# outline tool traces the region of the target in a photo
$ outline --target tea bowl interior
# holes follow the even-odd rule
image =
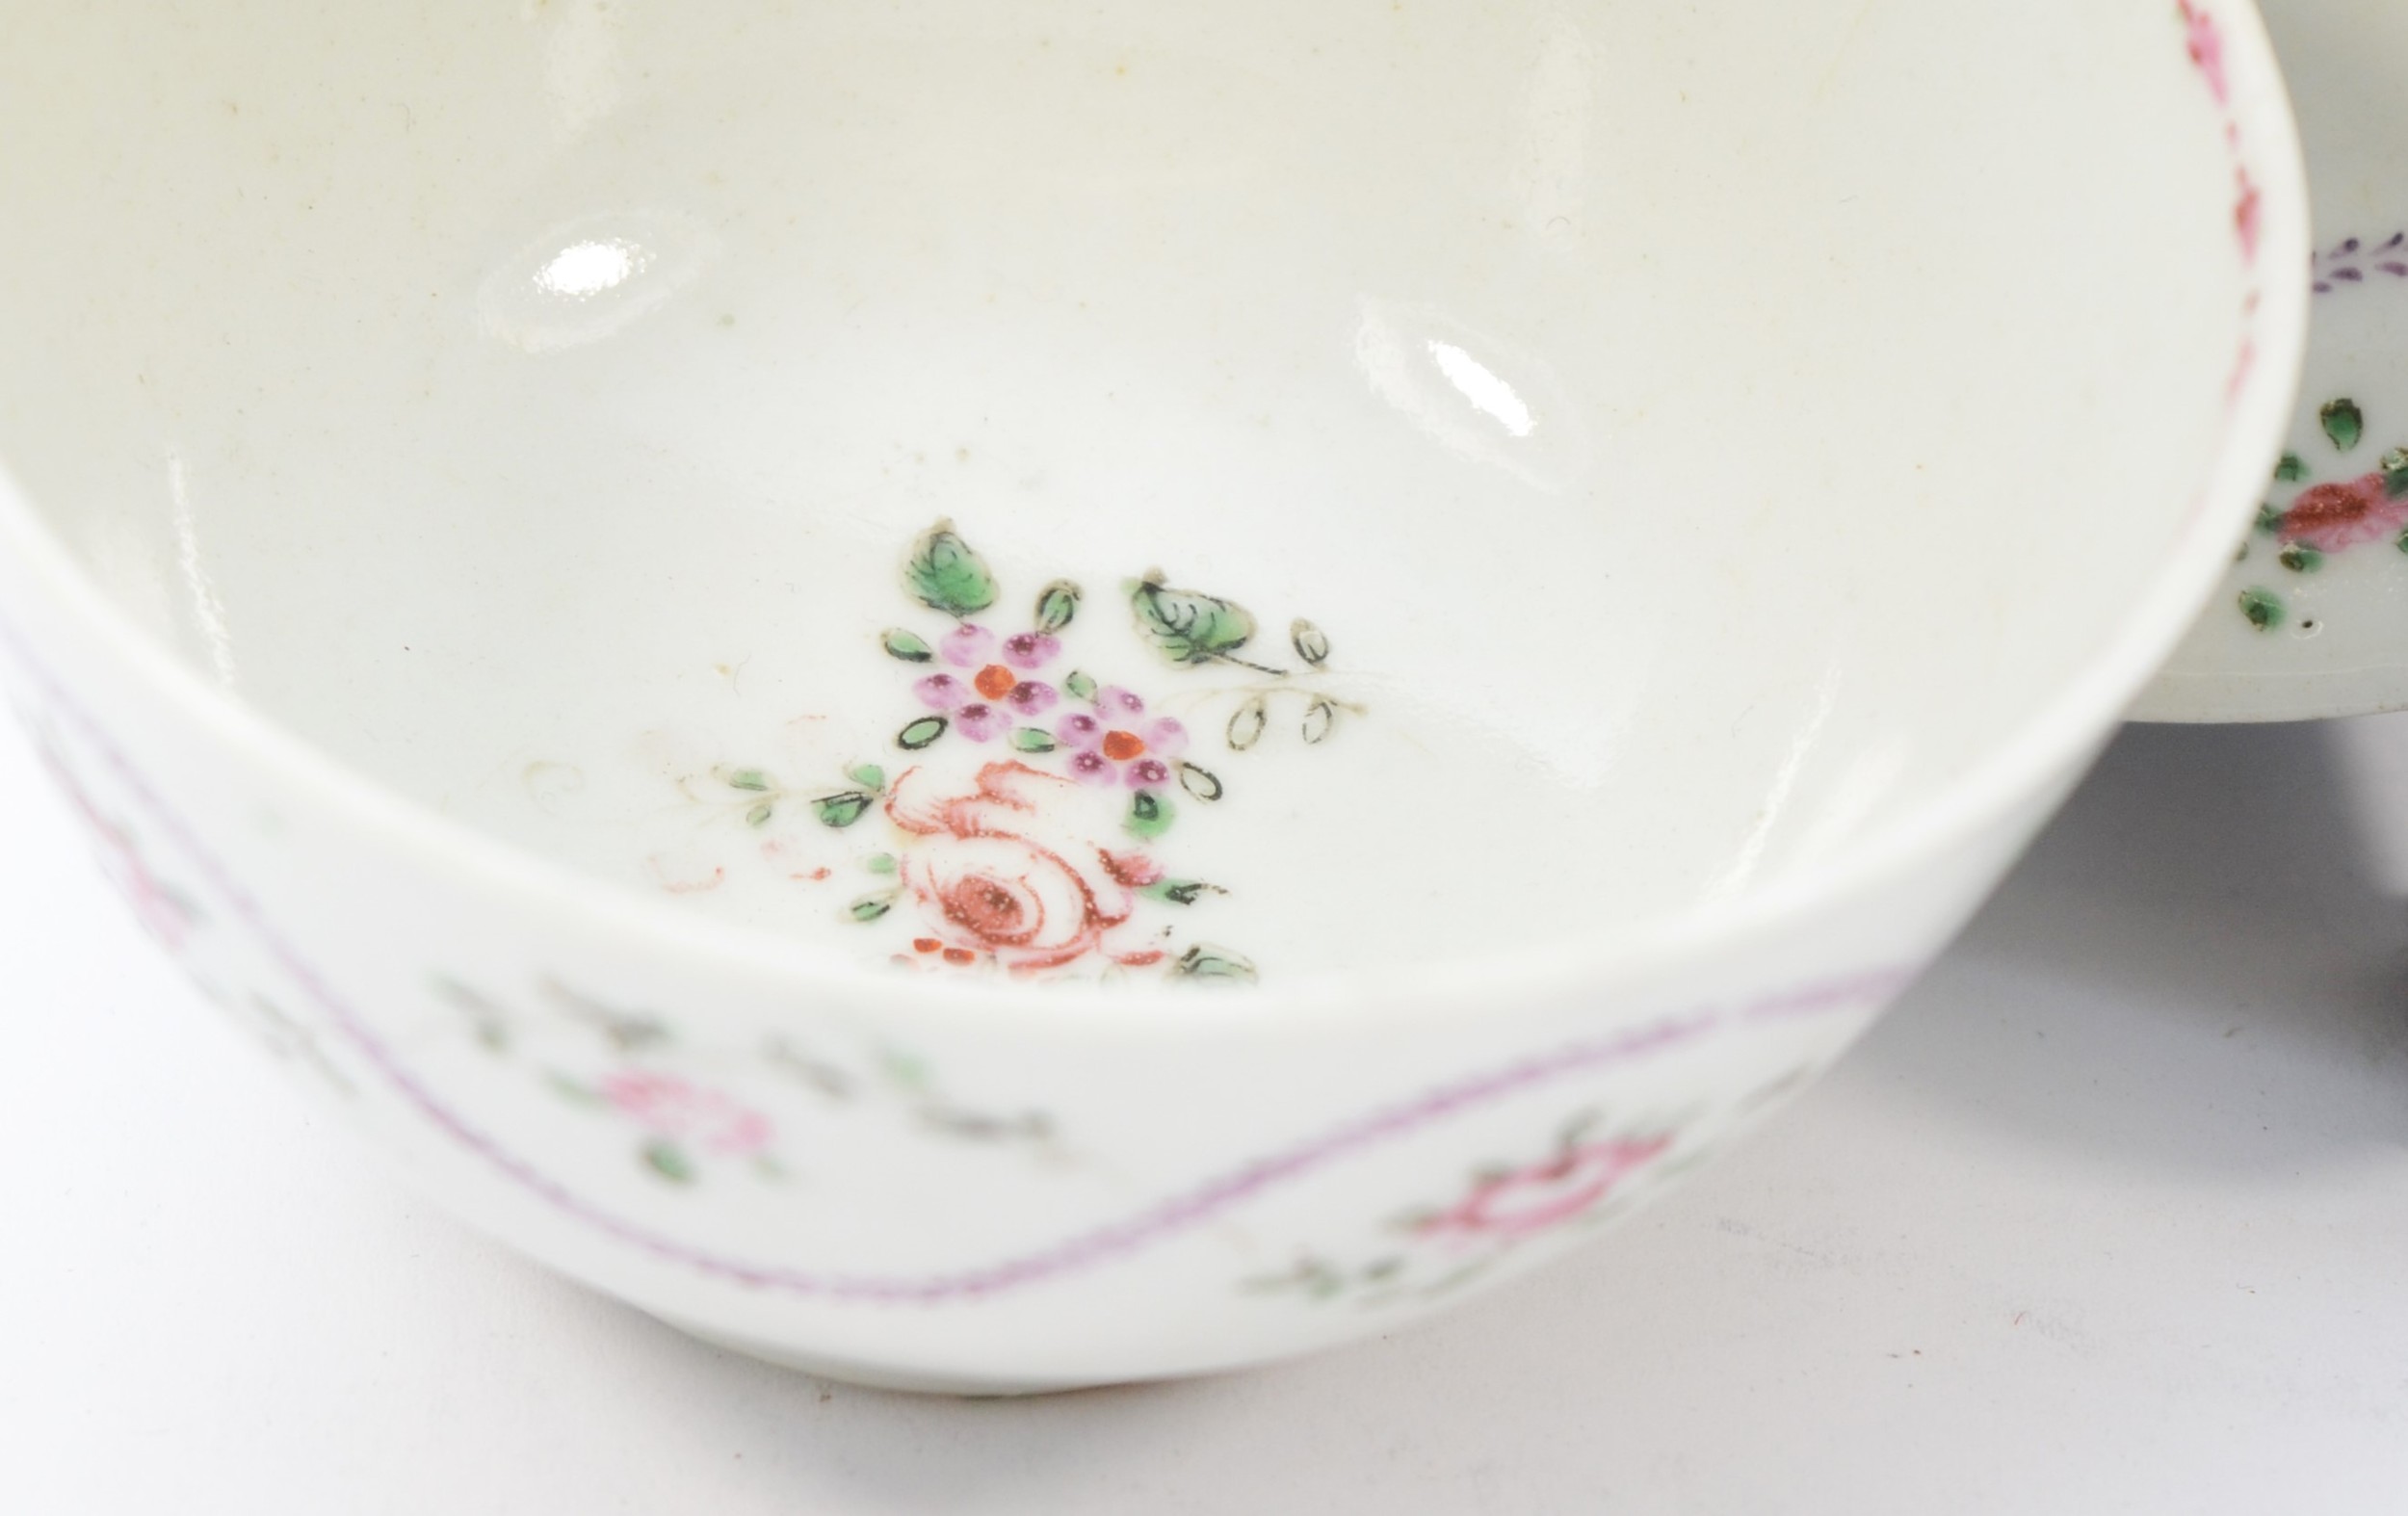
[[[1743,896],[1892,830],[2034,722],[2085,668],[2185,534],[2219,447],[2245,286],[2213,108],[2153,6],[1571,5],[1077,6],[437,3],[342,14],[284,0],[172,8],[127,2],[15,13],[0,67],[0,202],[22,234],[0,259],[0,454],[91,576],[208,679],[345,764],[477,829],[635,889],[784,935],[835,962],[910,956],[901,917],[863,925],[896,843],[884,785],[918,765],[967,796],[988,763],[1063,764],[1011,747],[1017,727],[1055,734],[1084,674],[1180,719],[1200,781],[1165,787],[1177,828],[1145,840],[1165,877],[1212,887],[1120,958],[1209,940],[1266,976],[1517,953]],[[973,681],[1003,659],[903,664],[880,646],[891,628],[938,646],[956,619],[904,583],[905,557],[939,520],[988,566],[997,636],[1032,630],[1047,585],[1082,587],[1041,719],[899,752],[932,670]],[[1147,583],[1238,604],[1259,630],[1229,657],[1180,661],[1130,600]],[[2136,132],[2127,86],[2183,97],[2206,127]],[[830,827],[820,807],[880,771],[863,824]]]

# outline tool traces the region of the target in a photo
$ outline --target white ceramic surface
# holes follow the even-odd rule
[[[2135,710],[2141,719],[2184,721],[2287,720],[2345,716],[2408,707],[2408,180],[2398,171],[2408,136],[2396,107],[2396,77],[2408,65],[2408,11],[2387,0],[2264,0],[2263,11],[2297,108],[2310,174],[2316,250],[2311,260],[2312,329],[2303,385],[2282,465],[2266,486],[2264,512],[2205,614]]]
[[[1044,1388],[1245,1363],[1372,1331],[1550,1255],[1711,1155],[1830,1060],[1968,912],[2075,775],[2199,603],[2275,451],[2303,318],[2304,215],[2288,118],[2253,17],[2237,8],[1791,5],[1145,9],[896,7],[426,6],[356,18],[260,3],[26,13],[0,65],[0,209],[41,231],[0,253],[1,566],[10,688],[138,910],[211,992],[307,1053],[297,1063],[443,1202],[534,1255],[704,1335],[870,1380],[958,1389]]]

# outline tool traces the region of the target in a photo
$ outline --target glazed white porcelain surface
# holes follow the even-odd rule
[[[2306,719],[2408,708],[2408,183],[2398,171],[2408,135],[2395,108],[2395,78],[2408,64],[2408,11],[2383,0],[2264,0],[2264,18],[2294,98],[2309,169],[2316,244],[2308,269],[2314,297],[2303,386],[2281,465],[2266,484],[2263,512],[2206,613],[2136,710],[2143,719],[2194,721]]]
[[[2254,18],[2241,7],[1745,4],[1136,7],[439,5],[335,18],[285,1],[25,12],[0,63],[0,206],[28,235],[0,251],[0,581],[10,689],[139,911],[217,1000],[307,1047],[315,1082],[445,1203],[536,1256],[704,1335],[869,1380],[954,1388],[1045,1388],[1249,1363],[1375,1329],[1536,1263],[1710,1156],[1825,1065],[1974,906],[2198,607],[2275,456],[2303,320],[2304,211],[2288,117]]]

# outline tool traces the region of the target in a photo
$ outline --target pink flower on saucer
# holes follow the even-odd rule
[[[1182,723],[1170,718],[1144,719],[1144,702],[1132,693],[1113,686],[1096,692],[1094,712],[1073,712],[1056,724],[1054,736],[1069,751],[1068,768],[1073,777],[1089,784],[1123,783],[1135,790],[1156,789],[1167,785],[1173,774],[1171,764],[1188,746],[1188,735]]]
[[[985,743],[1009,730],[1015,720],[1034,719],[1060,702],[1060,693],[1050,684],[1022,675],[1039,670],[1060,655],[1060,640],[1047,634],[1031,632],[998,640],[990,630],[966,622],[941,640],[939,651],[945,661],[959,668],[976,670],[966,678],[940,672],[918,681],[913,690],[926,706],[949,716],[954,730],[975,742]]]

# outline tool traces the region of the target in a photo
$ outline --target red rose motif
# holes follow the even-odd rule
[[[2317,484],[2302,492],[2279,520],[2277,531],[2284,541],[2297,542],[2326,552],[2336,552],[2363,543],[2395,537],[2408,526],[2408,498],[2395,498],[2387,486],[2385,474],[2378,472],[2350,482]]]
[[[969,794],[949,793],[944,783],[917,768],[897,778],[886,806],[889,817],[914,839],[898,860],[901,883],[918,904],[932,935],[916,940],[915,949],[960,964],[990,955],[1009,970],[1026,973],[1058,967],[1095,953],[1132,963],[1160,954],[1112,954],[1106,951],[1108,936],[1131,918],[1139,890],[1160,878],[1160,870],[1142,851],[1105,846],[1093,805],[1074,781],[1011,761],[986,764]]]
[[[1569,1146],[1550,1160],[1516,1171],[1481,1179],[1456,1206],[1416,1224],[1422,1234],[1515,1241],[1534,1235],[1587,1213],[1626,1178],[1653,1163],[1671,1145],[1672,1137],[1664,1135],[1638,1138],[1610,1138]]]

